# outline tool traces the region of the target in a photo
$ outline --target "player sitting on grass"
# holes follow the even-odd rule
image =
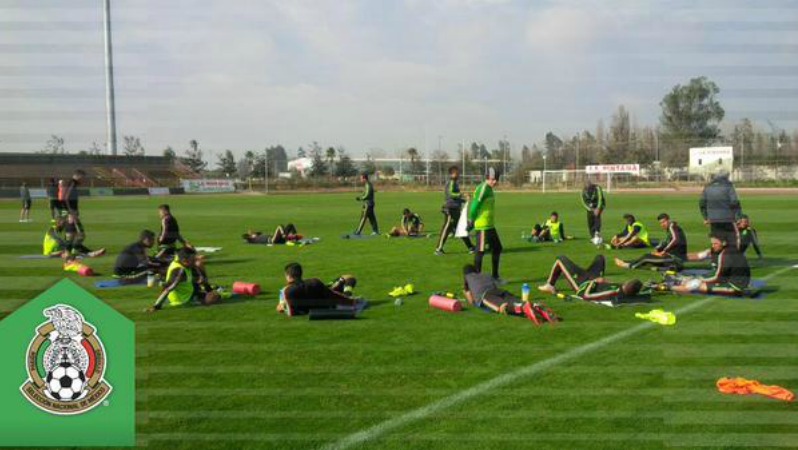
[[[339,305],[343,306],[354,307],[358,301],[350,295],[356,284],[355,276],[347,275],[341,276],[329,287],[319,280],[315,278],[304,280],[302,266],[297,263],[290,263],[285,268],[285,277],[287,284],[280,292],[280,298],[276,309],[278,313],[282,313],[288,316],[293,316],[306,314],[315,309],[336,309]]]
[[[260,231],[249,231],[241,236],[245,241],[251,244],[284,244],[288,242],[301,240],[303,235],[299,235],[295,226],[291,223],[284,225],[278,225],[274,232],[271,236],[262,234]]]
[[[549,241],[557,243],[566,239],[564,224],[559,219],[558,213],[556,211],[551,213],[550,217],[543,225],[539,224],[535,224],[531,232],[531,242],[545,242]]]
[[[177,250],[176,244],[180,242],[182,246],[189,249],[193,248],[189,242],[182,237],[178,223],[176,219],[171,213],[169,205],[163,204],[158,206],[159,215],[161,219],[161,228],[157,239],[158,249],[158,254],[154,257],[166,262],[170,261]]]
[[[678,284],[670,287],[671,291],[677,293],[701,293],[728,296],[742,296],[749,285],[751,276],[749,264],[743,253],[736,249],[736,245],[728,245],[721,236],[716,235],[711,237],[711,256],[715,271],[707,277],[686,277],[681,279]]]
[[[64,230],[66,222],[62,217],[51,221],[51,225],[46,232],[43,241],[43,255],[53,257],[61,257],[63,253],[68,253],[68,244],[64,235]]]
[[[490,310],[499,314],[524,316],[536,323],[543,321],[554,321],[559,319],[544,305],[525,302],[508,291],[500,288],[496,280],[490,275],[478,272],[473,264],[468,264],[463,267],[464,287],[464,294],[469,304]]]
[[[411,236],[418,236],[423,232],[424,226],[422,219],[418,214],[411,212],[410,208],[404,208],[402,215],[400,227],[393,227],[387,235],[388,237]]]
[[[749,247],[753,247],[753,248],[757,255],[758,259],[762,259],[763,255],[759,245],[757,232],[752,226],[751,228],[750,220],[748,215],[743,214],[737,224],[740,237],[740,253],[745,254]]]
[[[688,260],[686,235],[677,222],[671,220],[668,214],[662,213],[657,218],[662,229],[666,231],[666,236],[657,246],[654,252],[646,254],[633,261],[625,261],[615,257],[615,264],[619,267],[629,269],[636,269],[642,267],[648,266],[665,268],[671,270],[682,270],[684,262]]]
[[[140,233],[138,241],[124,248],[115,261],[113,277],[120,280],[123,284],[133,284],[141,282],[145,280],[147,276],[158,272],[163,265],[160,261],[149,258],[149,250],[154,246],[156,237],[154,232],[148,230],[144,230]]]
[[[210,286],[202,259],[196,257],[196,253],[192,249],[183,248],[177,253],[168,267],[164,284],[164,288],[153,306],[146,311],[153,312],[161,309],[167,304],[173,307],[193,305],[211,305],[218,302],[222,297]]]
[[[616,249],[633,248],[641,248],[650,247],[651,245],[647,229],[642,223],[637,221],[634,215],[626,213],[623,217],[626,222],[624,229],[618,234],[613,237],[609,246]]]
[[[105,248],[103,248],[93,251],[84,245],[84,242],[86,237],[84,228],[78,216],[72,213],[67,216],[67,221],[64,228],[66,240],[70,253],[74,256],[98,257],[104,255],[106,251]]]
[[[642,282],[636,279],[628,281],[622,284],[612,283],[604,278],[604,274],[606,263],[603,255],[597,255],[587,269],[579,266],[565,256],[560,256],[556,259],[546,283],[538,287],[540,291],[554,294],[558,293],[555,286],[560,277],[564,277],[569,286],[576,292],[576,296],[589,301],[604,301],[632,297],[638,294],[642,287]]]

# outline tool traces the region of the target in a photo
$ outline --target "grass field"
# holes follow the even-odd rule
[[[798,199],[794,196],[741,195],[759,233],[767,259],[755,265],[754,278],[766,278],[775,291],[760,301],[661,296],[656,306],[675,311],[689,307],[674,327],[642,326],[633,314],[653,306],[611,308],[544,298],[565,320],[556,326],[536,327],[524,319],[488,314],[471,309],[456,315],[427,308],[428,293],[439,290],[460,291],[460,267],[471,259],[460,242],[449,241],[446,257],[433,256],[434,240],[379,239],[348,241],[339,238],[355,226],[360,210],[352,195],[168,197],[185,235],[196,245],[225,247],[209,259],[209,276],[224,286],[241,279],[261,283],[264,295],[210,308],[169,309],[151,316],[142,312],[158,294],[144,287],[95,291],[91,280],[64,274],[56,261],[21,261],[16,255],[38,253],[46,224],[43,202],[35,205],[33,224],[17,224],[18,202],[0,202],[1,318],[63,277],[72,278],[137,323],[138,444],[156,448],[242,448],[307,449],[337,443],[372,449],[644,448],[681,447],[798,447],[798,411],[795,404],[760,398],[722,396],[715,390],[715,381],[722,376],[741,376],[798,390],[798,272],[783,269],[798,263],[798,246],[795,235]],[[497,192],[497,226],[506,249],[502,259],[502,276],[510,282],[507,289],[519,293],[522,282],[542,283],[556,254],[567,254],[580,263],[587,263],[597,251],[586,239],[584,214],[575,194],[516,194]],[[328,280],[347,271],[359,277],[358,292],[373,302],[360,321],[311,323],[305,318],[287,318],[274,312],[284,264],[298,260],[308,276]],[[107,246],[110,256],[90,261],[95,270],[109,275],[115,254],[144,228],[158,229],[157,206],[164,198],[91,198],[81,201],[89,247]],[[621,227],[621,213],[633,212],[659,237],[655,216],[666,210],[687,230],[691,251],[706,248],[706,230],[700,221],[696,196],[611,194],[605,221],[605,237]],[[441,194],[378,193],[377,215],[384,231],[396,222],[405,205],[420,213],[431,231],[439,231]],[[249,228],[271,231],[277,223],[294,222],[304,235],[322,237],[321,243],[302,248],[243,245],[239,235]],[[521,231],[557,209],[569,232],[581,238],[561,244],[532,245],[520,240]],[[398,308],[386,294],[393,286],[412,281],[420,292]],[[464,395],[463,390],[526,367],[529,373]],[[618,279],[633,276],[612,267],[607,275]],[[343,439],[369,428],[365,441]],[[550,360],[579,348],[577,357]],[[647,280],[655,274],[645,271],[633,274]],[[444,398],[435,408],[418,410]],[[394,418],[387,427],[371,428]]]

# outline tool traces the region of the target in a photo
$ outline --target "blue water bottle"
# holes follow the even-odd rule
[[[524,283],[522,286],[522,299],[525,303],[529,301],[530,291],[530,287],[528,283]]]

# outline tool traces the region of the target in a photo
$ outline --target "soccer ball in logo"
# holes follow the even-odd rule
[[[61,401],[73,401],[79,399],[83,393],[86,383],[85,374],[75,366],[68,362],[63,362],[47,374],[46,381],[47,390],[54,399]]]

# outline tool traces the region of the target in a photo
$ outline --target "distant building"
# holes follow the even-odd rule
[[[287,166],[289,172],[294,172],[298,173],[302,177],[306,177],[311,169],[313,164],[312,158],[300,158],[288,161]]]

